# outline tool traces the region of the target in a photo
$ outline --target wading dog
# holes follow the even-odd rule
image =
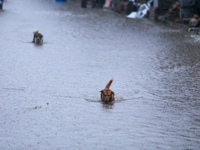
[[[31,42],[38,44],[42,44],[43,42],[43,35],[42,34],[37,31],[39,30],[35,30],[33,33],[33,41]]]
[[[112,78],[107,84],[105,87],[106,88],[100,91],[101,93],[101,100],[104,102],[109,102],[114,101],[114,92],[111,90],[109,88],[113,81]]]

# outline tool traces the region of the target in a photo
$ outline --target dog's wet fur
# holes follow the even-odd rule
[[[112,84],[113,80],[111,79],[107,84],[105,87],[106,88],[100,91],[101,93],[101,101],[106,102],[106,103],[114,101],[114,92],[113,91],[109,89],[111,84]]]
[[[39,30],[35,30],[33,33],[33,39],[32,43],[41,44],[43,44],[43,35],[42,34],[37,31]]]

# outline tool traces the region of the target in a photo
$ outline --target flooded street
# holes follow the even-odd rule
[[[69,1],[65,3],[57,3],[53,0],[5,0],[4,5],[4,10],[0,11],[0,23],[1,27],[0,36],[0,150],[7,150],[93,150],[153,150],[157,149],[176,150],[199,150],[200,146],[200,47],[198,42],[187,33],[177,28],[163,26],[148,19],[133,20],[110,10],[88,8],[83,10],[79,1]],[[110,79],[114,80],[110,88],[115,92],[115,102],[106,105],[100,101],[100,90],[104,89]],[[44,44],[38,45],[31,43],[35,28],[44,35]]]

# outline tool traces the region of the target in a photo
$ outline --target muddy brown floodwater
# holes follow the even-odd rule
[[[167,149],[185,149],[199,150],[200,146],[200,93],[199,89],[200,81],[200,55],[199,36],[194,36],[181,29],[167,26],[153,22],[148,19],[129,19],[122,15],[109,10],[95,9],[90,8],[84,9],[80,8],[80,1],[69,1],[65,3],[57,3],[53,0],[19,0],[6,0],[4,4],[4,10],[0,11],[0,23],[1,27],[0,36],[0,150],[64,150],[68,149],[95,150],[117,150],[128,150],[137,149],[144,150]],[[100,103],[100,92],[110,79],[114,80],[110,88],[115,92],[115,102],[110,104]],[[44,45],[38,45],[31,43],[32,33],[37,28],[44,36]]]

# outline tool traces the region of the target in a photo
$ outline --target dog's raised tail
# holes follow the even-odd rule
[[[105,87],[105,88],[109,89],[109,88],[113,81],[113,79],[111,79],[107,84]]]

